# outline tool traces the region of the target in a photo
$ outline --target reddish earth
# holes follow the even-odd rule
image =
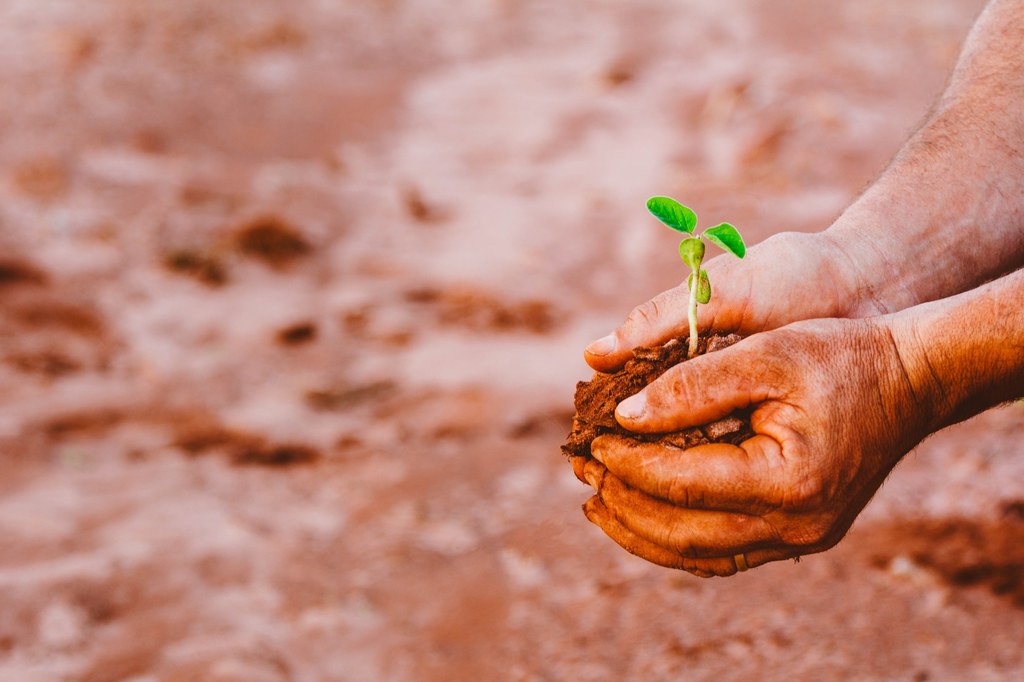
[[[619,402],[638,392],[672,367],[688,360],[689,350],[688,337],[683,337],[649,348],[635,348],[632,357],[621,369],[613,373],[595,372],[590,380],[577,383],[574,399],[575,410],[571,431],[561,449],[569,459],[578,478],[586,483],[582,468],[591,457],[591,445],[594,439],[602,435],[618,435],[635,441],[652,442],[683,449],[714,442],[741,443],[753,435],[747,412],[740,412],[705,425],[662,434],[638,434],[622,428],[615,419],[615,410]],[[741,340],[739,335],[700,336],[694,354],[699,355],[727,348]]]
[[[573,385],[589,376],[580,349],[619,321],[628,309],[681,277],[672,236],[645,216],[644,200],[656,192],[684,197],[704,218],[734,221],[754,243],[778,230],[821,230],[883,165],[938,93],[981,0],[813,3],[792,0],[488,2],[465,0],[294,1],[14,0],[0,4],[0,608],[0,680],[567,680],[1018,679],[1023,669],[1024,406],[1011,404],[929,439],[899,467],[837,549],[709,582],[649,565],[621,550],[585,521],[578,507],[589,496],[558,451],[571,420]]]

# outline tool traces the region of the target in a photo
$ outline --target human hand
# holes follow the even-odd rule
[[[739,445],[711,444],[684,450],[612,436],[596,438],[583,474],[598,493],[583,506],[587,517],[627,550],[659,565],[683,569],[703,577],[736,573],[736,556],[742,554],[749,566],[822,551],[836,544],[900,458],[936,427],[940,396],[931,383],[926,362],[904,350],[914,344],[899,344],[900,337],[909,333],[886,318],[811,320],[753,336],[729,348],[676,365],[636,396],[621,402],[615,416],[624,427],[637,432],[666,432],[711,421],[752,405],[751,425],[756,435]]]
[[[715,288],[710,304],[698,307],[698,324],[702,331],[748,335],[780,327],[799,320],[828,317],[858,317],[887,312],[868,293],[860,278],[865,270],[872,270],[872,265],[854,260],[869,260],[870,253],[852,257],[834,241],[828,232],[814,234],[780,233],[750,248],[742,262],[732,258],[715,257],[705,265]],[[635,347],[656,345],[675,337],[685,336],[689,333],[687,317],[688,292],[685,283],[666,291],[634,309],[612,334],[591,344],[584,352],[585,360],[597,371],[610,372],[622,367]]]

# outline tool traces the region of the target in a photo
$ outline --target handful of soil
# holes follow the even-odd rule
[[[706,425],[668,433],[654,434],[638,434],[622,428],[615,419],[614,412],[619,402],[638,392],[670,368],[687,360],[688,338],[677,338],[657,347],[635,348],[633,357],[615,374],[596,373],[590,381],[577,383],[575,395],[575,413],[572,430],[561,450],[574,462],[574,471],[581,472],[584,461],[571,458],[591,458],[591,441],[600,435],[614,434],[630,438],[640,442],[654,442],[683,449],[714,442],[737,444],[754,435],[749,422],[749,412],[739,412]],[[698,355],[723,349],[741,340],[740,335],[715,335],[700,338]]]

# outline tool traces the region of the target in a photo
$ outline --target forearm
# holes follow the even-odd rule
[[[985,9],[968,38],[948,87],[928,120],[912,137],[880,177],[824,234],[845,256],[842,265],[851,281],[852,316],[897,310],[964,291],[1024,265],[1024,49],[1024,1],[996,0]]]
[[[881,319],[889,328],[899,353],[914,399],[932,415],[932,431],[957,422],[1002,402],[1024,396],[1024,269],[976,289],[951,298],[922,305]]]

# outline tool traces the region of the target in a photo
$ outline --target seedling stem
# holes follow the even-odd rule
[[[692,358],[697,353],[699,337],[697,312],[698,304],[707,304],[711,297],[711,286],[707,271],[701,268],[705,252],[704,238],[739,258],[743,258],[746,251],[745,243],[736,228],[728,223],[723,223],[707,229],[701,235],[695,232],[697,221],[696,215],[691,209],[668,197],[658,196],[648,200],[647,205],[649,211],[671,229],[690,235],[684,238],[679,246],[679,255],[683,261],[691,270],[687,283],[689,299],[688,308],[689,341],[688,356]]]

